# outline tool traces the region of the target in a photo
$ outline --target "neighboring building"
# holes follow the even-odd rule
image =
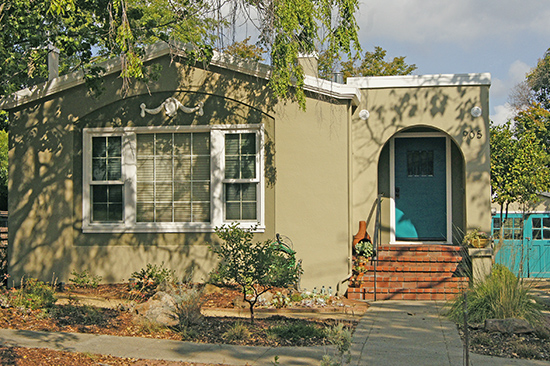
[[[120,61],[107,63],[103,95],[91,98],[80,74],[65,75],[1,101],[0,107],[10,111],[10,156],[9,204],[10,274],[16,283],[23,275],[67,280],[72,270],[89,270],[110,282],[122,281],[148,263],[163,263],[181,273],[192,268],[197,279],[205,280],[215,261],[206,243],[215,240],[214,227],[237,221],[244,227],[255,227],[257,240],[271,239],[279,232],[291,238],[304,268],[301,287],[330,287],[344,293],[351,273],[351,244],[360,220],[366,220],[379,194],[383,195],[381,218],[381,243],[393,245],[441,245],[455,248],[468,228],[491,229],[488,94],[491,76],[484,74],[350,78],[345,85],[321,80],[312,75],[306,76],[306,111],[302,111],[295,102],[274,100],[267,88],[268,66],[248,63],[217,54],[207,68],[186,66],[164,45],[154,45],[147,50],[146,64],[156,63],[162,66],[161,79],[148,86],[135,83],[125,95],[119,75]],[[369,220],[368,232],[374,232],[374,220]]]
[[[503,234],[503,246],[496,252],[495,261],[508,267],[517,275],[528,278],[550,278],[550,193],[545,192],[539,194],[539,202],[523,207],[517,204],[513,204],[509,207],[507,219],[506,212],[500,213],[500,206],[493,204],[493,210],[492,235],[496,246],[499,242],[501,222],[505,220]]]

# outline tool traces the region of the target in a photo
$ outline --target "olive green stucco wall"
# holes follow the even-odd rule
[[[276,227],[279,232],[290,237],[298,249],[303,262],[304,274],[301,286],[309,289],[331,286],[333,290],[347,276],[349,269],[348,261],[351,237],[349,226],[350,220],[349,203],[349,125],[349,109],[346,103],[328,103],[321,99],[308,99],[306,112],[301,111],[294,105],[281,106],[277,111],[276,132],[276,141],[277,182],[275,191]]]
[[[217,239],[214,233],[82,233],[83,129],[93,127],[158,126],[223,124],[263,124],[265,131],[265,232],[256,234],[255,240],[267,240],[280,233],[291,238],[298,256],[303,262],[302,288],[330,287],[343,293],[342,281],[349,276],[352,239],[360,220],[367,219],[378,192],[389,193],[389,157],[388,140],[398,132],[419,126],[445,132],[452,141],[453,224],[462,229],[480,227],[487,232],[490,227],[489,143],[488,136],[488,86],[423,87],[362,89],[361,105],[353,107],[349,97],[338,100],[312,93],[307,94],[306,111],[302,111],[294,101],[278,102],[270,98],[265,79],[213,66],[207,69],[184,66],[166,56],[155,61],[162,66],[159,80],[147,86],[135,82],[125,96],[117,73],[104,77],[104,92],[97,98],[90,97],[85,86],[80,85],[11,110],[9,204],[9,271],[15,283],[24,275],[49,280],[54,276],[66,282],[74,269],[103,276],[105,282],[120,282],[149,263],[163,263],[181,275],[193,268],[196,280],[205,280],[215,263],[206,243]],[[171,118],[163,114],[140,116],[140,103],[154,109],[169,97],[174,97],[188,107],[203,101],[204,115],[179,113]],[[389,239],[389,200],[385,198],[382,205],[383,242]],[[474,119],[469,112],[474,105],[483,106],[483,116]],[[371,115],[366,121],[357,116],[361,109],[368,109]],[[368,232],[373,232],[371,221]]]
[[[352,117],[353,187],[353,223],[367,219],[371,208],[379,192],[384,194],[382,205],[382,243],[388,243],[390,238],[389,167],[389,152],[388,143],[395,134],[405,131],[437,131],[445,133],[451,139],[451,151],[453,223],[453,242],[460,242],[460,233],[474,227],[479,227],[487,232],[490,228],[490,161],[489,138],[488,97],[488,86],[473,85],[414,87],[362,89],[362,103]],[[482,107],[482,115],[475,119],[469,111],[475,106]],[[358,117],[361,109],[369,110],[369,117],[366,121]],[[374,220],[370,220],[368,230],[371,234],[374,230]]]
[[[261,123],[265,124],[266,158],[266,233],[258,235],[258,240],[274,236],[274,177],[269,174],[274,163],[274,121],[270,114],[269,97],[257,79],[226,71],[222,76],[215,67],[207,71],[171,63],[168,56],[158,62],[163,66],[160,80],[147,88],[137,83],[123,99],[120,79],[115,75],[106,77],[103,85],[105,92],[97,99],[90,96],[84,85],[72,88],[45,101],[41,101],[12,112],[10,139],[10,214],[9,218],[10,252],[10,272],[15,282],[24,275],[50,280],[54,275],[65,282],[73,269],[80,271],[87,269],[103,277],[105,282],[115,282],[128,279],[133,271],[143,268],[148,263],[164,263],[181,273],[194,267],[196,279],[204,279],[214,263],[206,243],[216,239],[214,234],[148,233],[86,234],[82,232],[82,131],[84,127],[129,126],[156,126],[249,123]],[[180,113],[171,119],[163,114],[140,116],[140,104],[145,103],[148,108],[155,108],[171,95],[186,105],[193,105],[198,101],[204,102],[204,116]]]
[[[117,282],[127,280],[132,272],[141,269],[149,263],[163,263],[181,275],[193,268],[196,280],[205,280],[215,261],[206,244],[218,238],[212,233],[82,233],[83,128],[100,127],[194,125],[215,124],[263,124],[265,129],[265,232],[256,234],[255,240],[273,239],[278,232],[290,237],[305,269],[301,286],[309,287],[335,286],[348,272],[349,233],[348,178],[348,139],[349,103],[308,96],[306,113],[291,102],[278,104],[272,101],[266,87],[266,80],[211,66],[208,70],[171,63],[168,56],[156,61],[162,66],[161,79],[147,87],[136,82],[124,97],[120,81],[116,74],[105,77],[104,92],[97,98],[90,97],[86,87],[81,85],[11,111],[10,152],[10,214],[9,218],[10,252],[10,273],[15,284],[23,275],[49,280],[54,276],[66,282],[73,271],[89,270],[94,274],[103,276],[104,282]],[[163,114],[140,116],[140,104],[145,103],[148,109],[158,107],[167,97],[174,97],[187,106],[193,106],[199,101],[204,103],[204,115],[179,113],[171,118]]]

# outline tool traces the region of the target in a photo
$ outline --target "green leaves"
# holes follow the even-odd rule
[[[253,319],[253,309],[260,295],[274,287],[285,287],[297,283],[302,271],[300,263],[296,263],[294,256],[279,250],[268,241],[252,244],[253,233],[249,230],[239,228],[237,223],[216,229],[216,233],[224,243],[218,244],[210,244],[211,250],[216,254],[220,262],[216,270],[216,277],[221,280],[239,285],[245,299],[250,304],[251,319]]]
[[[257,45],[247,45],[246,41],[229,51],[250,59],[261,60],[264,49],[273,67],[270,83],[275,98],[296,100],[305,109],[304,79],[303,70],[297,61],[298,55],[323,51],[332,62],[339,61],[344,53],[350,58],[352,50],[360,51],[355,16],[358,6],[358,0],[275,0],[263,1],[235,0],[220,3],[201,0],[49,0],[45,2],[26,0],[13,0],[0,6],[0,95],[6,95],[23,88],[46,80],[48,75],[46,63],[47,47],[51,45],[60,50],[60,74],[80,69],[87,72],[100,61],[120,55],[123,61],[122,77],[126,88],[132,78],[146,82],[149,80],[140,57],[143,46],[157,42],[176,40],[191,47],[194,51],[189,52],[188,63],[210,60],[213,48],[223,49],[227,38],[235,37],[234,16],[239,10],[240,22],[247,22],[260,33]],[[93,74],[87,79],[99,77]]]
[[[55,16],[55,15],[60,14],[64,15],[68,12],[72,12],[75,8],[75,4],[73,0],[50,0],[50,5],[48,10],[48,14]]]
[[[301,108],[305,110],[304,76],[302,67],[297,63],[298,54],[309,54],[320,51],[325,54],[331,65],[340,60],[343,54],[351,55],[351,49],[360,50],[357,33],[358,27],[356,23],[355,16],[358,6],[357,0],[280,0],[270,2],[261,8],[262,16],[265,21],[261,30],[262,34],[260,42],[270,53],[271,63],[273,67],[273,73],[269,84],[274,93],[275,97],[282,99],[292,99],[297,101]]]
[[[537,193],[550,190],[550,156],[544,147],[535,130],[531,128],[527,129],[524,127],[537,123],[537,114],[529,110],[518,115],[515,127],[509,122],[503,125],[491,125],[491,136],[490,140],[491,152],[491,184],[493,200],[502,207],[514,202],[524,203],[537,201]]]
[[[527,83],[532,90],[535,94],[535,98],[545,109],[550,110],[550,47],[545,53],[543,58],[538,61],[537,65],[527,76]]]
[[[348,61],[342,63],[342,70],[344,78],[356,76],[380,76],[403,75],[408,75],[418,68],[413,64],[409,65],[405,63],[405,56],[395,57],[390,61],[386,61],[386,57],[387,51],[382,48],[377,46],[373,52],[367,51],[359,66],[354,66],[358,59],[357,57],[352,60]]]

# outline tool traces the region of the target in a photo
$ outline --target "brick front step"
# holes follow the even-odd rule
[[[468,285],[468,280],[461,278],[457,281],[432,281],[428,280],[420,281],[400,281],[392,279],[386,280],[378,280],[377,278],[376,285],[377,289],[419,289],[417,290],[426,289],[450,289],[463,288]],[[374,289],[374,280],[362,282],[358,287],[362,289]]]
[[[447,281],[445,282],[459,281],[457,282],[463,281],[464,277],[453,277],[452,274],[444,273],[439,273],[434,275],[429,273],[425,274],[417,273],[384,273],[378,272],[376,275],[376,279],[378,282],[383,281],[415,282],[420,281],[436,282],[440,282]],[[374,281],[375,276],[373,272],[369,272],[361,275],[357,275],[356,280],[362,282],[370,281]]]
[[[377,294],[376,299],[377,301],[382,300],[401,300],[424,301],[422,300],[446,301],[454,299],[458,294],[438,293],[386,293],[382,294]],[[357,300],[367,300],[374,301],[374,294],[366,293],[348,293],[347,298]]]
[[[443,263],[425,262],[420,264],[407,262],[395,262],[391,263],[387,262],[387,263],[377,265],[377,272],[452,272],[456,271],[457,263]],[[366,267],[367,272],[374,272],[374,266],[375,265],[371,264]]]
[[[438,245],[383,245],[378,248],[377,258],[376,285],[376,300],[396,299],[405,300],[448,300],[454,298],[460,291],[468,286],[469,279],[465,277],[455,277],[457,269],[465,254],[460,246]],[[374,300],[374,262],[368,262],[365,274],[355,276],[348,289],[348,297],[353,299]]]
[[[395,288],[391,289],[385,288],[377,288],[376,295],[376,300],[388,300],[392,299],[397,300],[451,300],[461,293],[463,286],[458,286],[455,288],[426,288],[422,289],[418,288]],[[374,290],[367,288],[349,288],[347,296],[351,299],[366,300],[374,300]]]

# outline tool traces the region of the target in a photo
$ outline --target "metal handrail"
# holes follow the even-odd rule
[[[377,301],[377,265],[379,252],[378,251],[378,245],[380,240],[380,236],[381,206],[381,200],[383,196],[381,193],[377,197],[375,204],[376,204],[376,208],[375,223],[373,237],[373,245],[374,251],[377,255],[372,259],[374,262],[374,281],[373,279],[374,287],[374,301]]]

